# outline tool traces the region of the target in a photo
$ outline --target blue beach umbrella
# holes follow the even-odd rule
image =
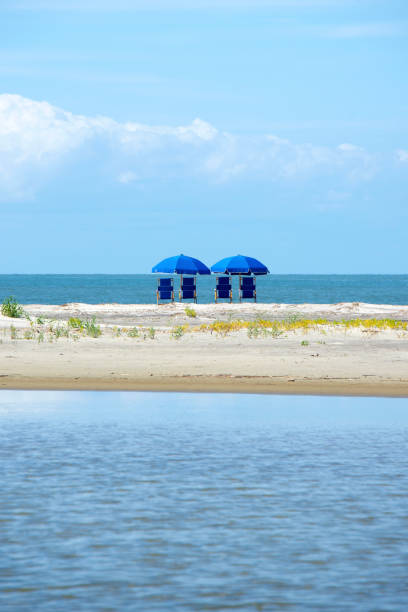
[[[210,270],[204,263],[197,259],[186,255],[181,254],[179,255],[167,258],[161,261],[152,268],[152,273],[159,273],[178,274],[182,275],[187,274],[193,275],[202,274],[211,274]]]
[[[241,255],[234,256],[228,257],[219,261],[211,267],[211,271],[218,274],[243,275],[264,275],[269,273],[268,268],[257,259]]]

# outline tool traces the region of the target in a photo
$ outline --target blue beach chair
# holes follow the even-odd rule
[[[239,289],[240,299],[240,303],[244,299],[253,299],[256,303],[256,282],[255,277],[247,276],[249,277],[240,277]]]
[[[192,299],[195,303],[197,302],[196,285],[196,277],[183,277],[181,281],[180,287],[179,296],[180,301],[186,299]]]
[[[218,299],[229,299],[230,303],[232,302],[232,285],[231,280],[229,276],[225,276],[216,278],[215,297],[215,301],[217,304]]]
[[[157,304],[159,304],[159,301],[165,300],[169,300],[174,301],[174,295],[173,278],[158,278],[158,285],[156,295],[157,293]]]

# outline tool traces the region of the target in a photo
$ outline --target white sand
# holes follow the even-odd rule
[[[38,316],[61,321],[73,316],[83,318],[95,316],[104,333],[98,338],[81,337],[77,340],[61,337],[50,342],[51,335],[45,333],[43,342],[24,338],[24,331],[30,330],[30,322],[25,319],[11,319],[0,316],[0,388],[57,388],[191,390],[360,394],[408,396],[408,333],[400,330],[370,331],[329,327],[307,332],[288,332],[278,337],[249,338],[246,330],[230,333],[226,338],[207,332],[186,333],[177,340],[171,335],[171,328],[187,323],[194,326],[220,319],[253,320],[256,315],[266,319],[280,319],[297,313],[309,319],[320,317],[335,320],[355,318],[384,318],[408,320],[408,306],[398,306],[342,303],[333,305],[232,304],[192,305],[198,316],[193,319],[186,316],[184,303],[163,306],[106,304],[102,305],[72,304],[64,306],[31,305],[24,308],[34,320]],[[137,338],[128,337],[125,332],[117,336],[117,326],[129,328],[135,326],[154,327],[156,331],[154,340],[146,332]],[[10,325],[15,326],[18,339],[11,339]]]

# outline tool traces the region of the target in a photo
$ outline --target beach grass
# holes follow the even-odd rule
[[[25,316],[25,313],[23,308],[17,301],[13,296],[8,296],[10,297],[4,299],[1,308],[1,312],[3,316],[14,318],[21,318]]]
[[[80,318],[74,317],[70,317],[67,324],[68,324],[69,327],[76,330],[82,330],[84,327],[84,320],[83,322]]]
[[[85,332],[86,330],[87,335],[93,338],[98,338],[102,333],[100,326],[96,324],[96,317],[91,317],[93,318],[89,321],[85,321],[84,326]]]
[[[221,337],[244,330],[250,339],[265,338],[269,337],[276,339],[289,333],[298,331],[306,334],[310,331],[314,331],[324,336],[331,331],[337,330],[346,333],[350,330],[357,329],[362,332],[377,333],[381,331],[392,330],[400,332],[405,336],[408,331],[408,322],[394,319],[353,319],[331,320],[322,318],[312,319],[293,317],[282,320],[265,319],[257,318],[251,321],[239,319],[227,320],[217,320],[211,323],[204,323],[200,325],[190,326],[189,324],[179,325],[167,329],[157,330],[153,327],[143,327],[121,328],[117,326],[107,327],[102,330],[95,317],[89,320],[70,317],[67,322],[39,319],[35,322],[30,319],[30,329],[22,331],[22,335],[18,334],[18,329],[12,324],[9,329],[11,339],[35,339],[40,343],[44,341],[45,337],[51,342],[63,338],[77,340],[85,336],[96,339],[105,334],[115,338],[121,338],[125,337],[143,340],[149,339],[154,340],[159,332],[172,338],[178,340],[188,333],[204,333],[215,334]]]
[[[188,306],[185,309],[185,313],[188,317],[195,318],[197,317],[197,312],[192,308]]]
[[[171,336],[176,340],[181,338],[189,328],[189,325],[180,325],[172,328],[171,332]]]
[[[128,330],[127,329],[127,333],[128,337],[135,338],[139,337],[140,335],[140,333],[137,327],[133,327],[132,329]]]

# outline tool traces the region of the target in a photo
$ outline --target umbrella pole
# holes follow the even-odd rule
[[[239,293],[240,303],[242,302],[241,293],[241,276],[239,273]]]
[[[180,277],[180,286],[179,297],[179,301],[181,301],[182,290],[183,274],[181,274]]]

